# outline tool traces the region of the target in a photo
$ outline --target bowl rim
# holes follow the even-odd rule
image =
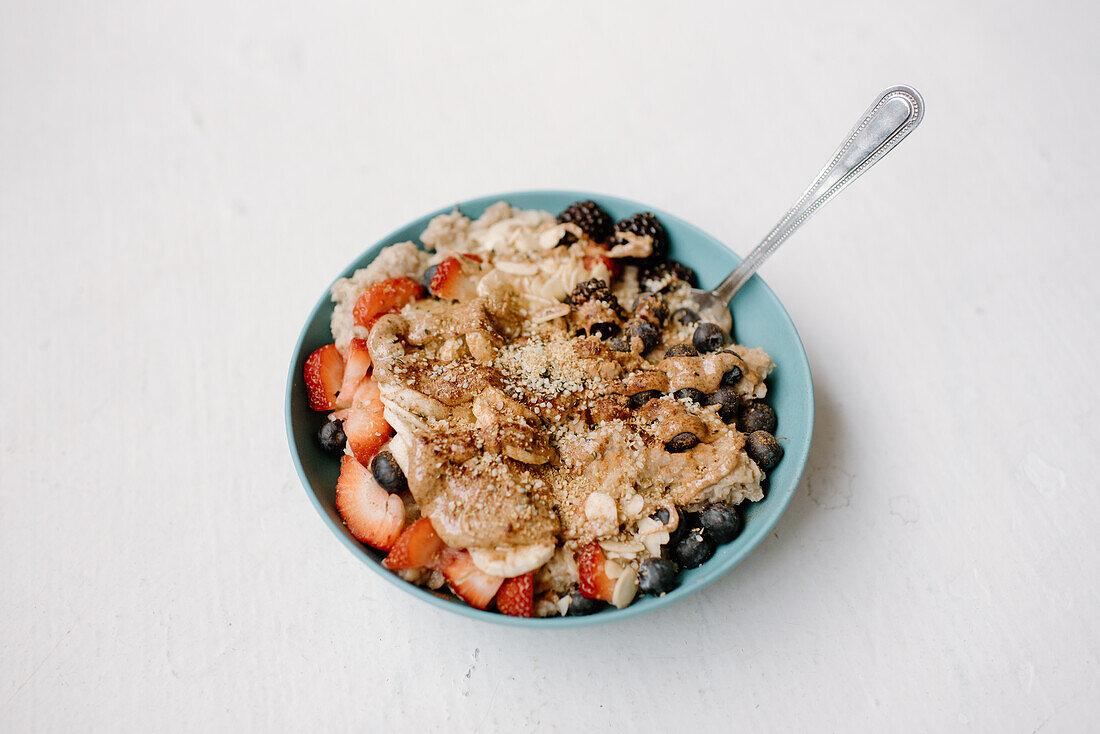
[[[607,609],[593,615],[570,617],[514,617],[487,610],[480,610],[401,579],[368,554],[360,543],[347,535],[331,518],[311,484],[304,468],[295,438],[291,412],[297,363],[308,332],[319,311],[329,305],[331,284],[362,266],[357,264],[369,251],[378,249],[417,222],[466,207],[486,206],[497,201],[508,201],[516,196],[529,197],[556,196],[580,200],[611,201],[653,213],[660,219],[666,219],[727,250],[736,265],[743,258],[720,240],[692,223],[663,210],[627,198],[587,191],[566,189],[531,189],[507,191],[467,198],[412,219],[379,238],[356,255],[329,285],[306,317],[293,349],[284,394],[284,424],[292,461],[304,490],[326,526],[349,551],[375,573],[392,585],[411,595],[439,608],[469,619],[515,627],[546,629],[572,628],[621,621],[662,608],[702,590],[727,574],[747,557],[773,529],[786,510],[802,479],[812,444],[815,406],[812,372],[800,334],[781,300],[757,273],[752,276],[767,298],[771,299],[794,336],[794,346],[809,379],[803,429],[807,438],[797,452],[787,452],[784,458],[797,465],[789,490],[779,496],[774,516],[746,526],[744,535],[751,533],[740,545],[739,551],[711,569],[709,562],[694,570],[704,574],[695,578],[690,588],[680,587],[643,605],[633,604],[622,609]]]

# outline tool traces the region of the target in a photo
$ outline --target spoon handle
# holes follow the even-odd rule
[[[752,250],[714,292],[723,302],[728,302],[768,257],[816,211],[883,157],[916,128],[923,116],[924,101],[916,90],[907,86],[896,86],[884,91],[868,109],[855,125],[829,162],[797,202],[782,218],[758,246]]]

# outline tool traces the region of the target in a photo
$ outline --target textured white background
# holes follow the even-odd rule
[[[1100,595],[1097,236],[1097,6],[1062,2],[787,3],[401,3],[33,2],[0,4],[0,729],[7,731],[369,731],[652,730],[1085,732],[1100,715]],[[723,581],[679,605],[626,623],[561,633],[505,629],[443,615],[381,582],[336,542],[307,500],[288,459],[281,417],[285,369],[304,316],[333,276],[368,244],[409,219],[458,199],[514,188],[569,187],[626,195],[681,214],[744,253],[771,227],[881,87],[913,83],[929,103],[924,125],[875,170],[817,216],[763,271],[799,326],[815,373],[818,422],[804,482],[773,536]]]

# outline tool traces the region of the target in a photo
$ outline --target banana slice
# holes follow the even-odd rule
[[[553,556],[555,546],[552,542],[507,548],[468,549],[475,566],[485,573],[496,576],[511,577],[518,576],[541,567]]]

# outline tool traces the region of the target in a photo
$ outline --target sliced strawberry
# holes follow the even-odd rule
[[[377,483],[369,471],[352,457],[345,455],[341,461],[341,470],[336,489],[336,508],[352,535],[358,540],[380,550],[389,550],[398,538],[404,525],[405,515],[404,503],[398,495],[391,495]]]
[[[458,257],[449,257],[438,264],[430,283],[430,291],[438,297],[456,300],[468,300],[477,296],[477,282],[471,273],[464,272],[462,263]],[[477,267],[472,265],[471,270]]]
[[[392,434],[392,429],[384,418],[378,385],[373,379],[366,378],[360,384],[353,398],[352,405],[344,419],[344,431],[353,454],[364,467],[369,467],[370,461]]]
[[[383,562],[386,567],[395,570],[409,570],[432,567],[446,546],[435,530],[429,518],[421,518],[405,529],[395,543]]]
[[[407,277],[400,277],[381,281],[368,286],[356,303],[353,312],[355,323],[360,326],[369,327],[377,317],[387,312],[400,308],[409,302],[418,298],[423,294],[423,290],[417,282]]]
[[[592,599],[598,599],[611,603],[615,582],[606,575],[605,570],[606,559],[602,549],[595,540],[577,551],[576,558],[579,574],[579,590],[582,596]]]
[[[349,344],[342,382],[335,403],[336,408],[346,408],[351,407],[357,389],[371,366],[371,360],[366,339],[353,338]]]
[[[533,601],[533,572],[529,572],[520,576],[506,579],[501,586],[496,596],[496,604],[499,611],[504,615],[523,617],[530,617],[534,616]]]
[[[340,389],[344,373],[344,362],[334,344],[328,344],[316,350],[307,358],[304,368],[304,377],[310,408],[317,411],[334,410],[337,394]]]
[[[479,609],[485,609],[493,598],[504,581],[503,577],[489,575],[478,569],[474,564],[468,552],[460,551],[450,555],[448,560],[441,570],[455,594],[471,605]]]

